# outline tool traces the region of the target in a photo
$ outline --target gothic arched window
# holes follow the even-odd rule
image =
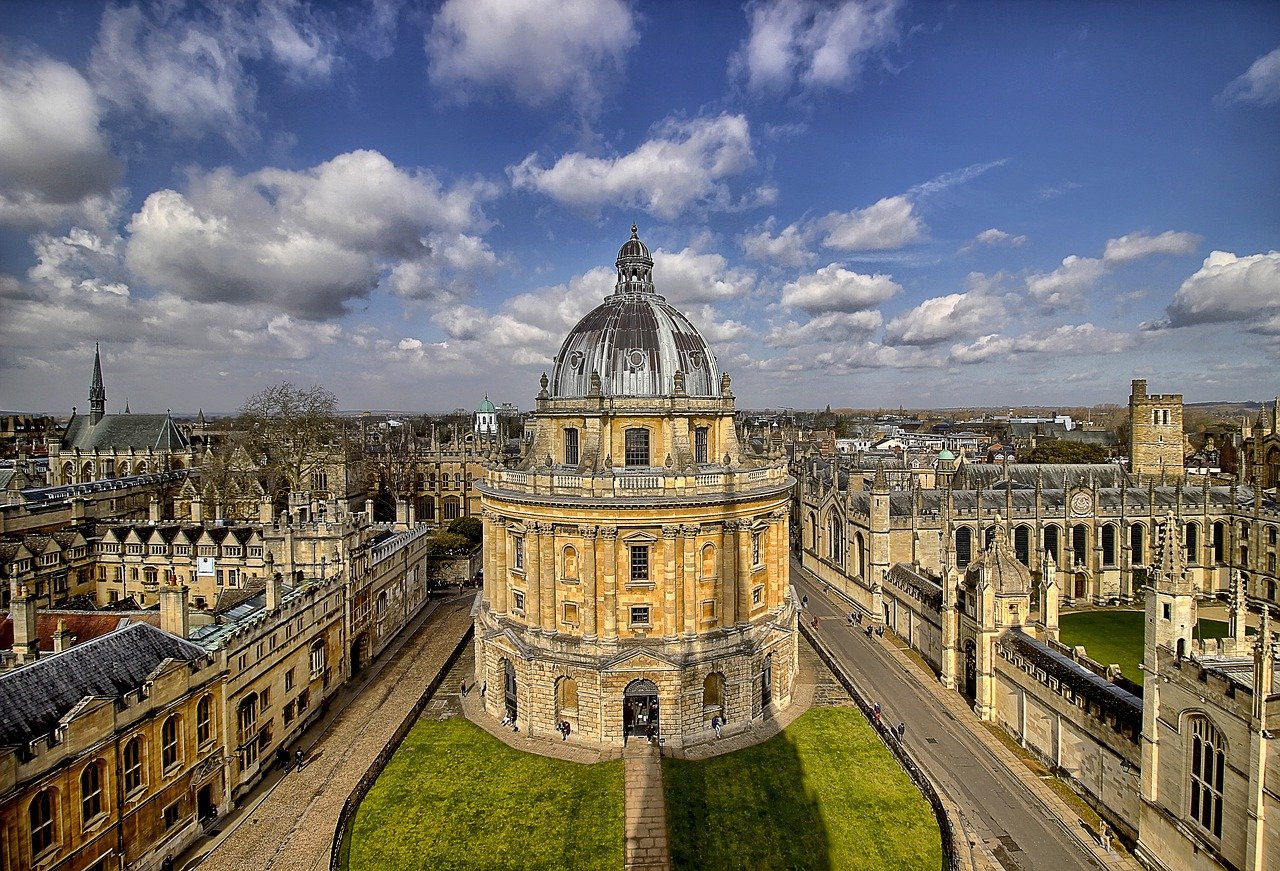
[[[1224,768],[1225,756],[1223,739],[1214,725],[1205,716],[1197,716],[1190,723],[1192,735],[1190,769],[1190,815],[1197,824],[1215,837],[1221,837]]]

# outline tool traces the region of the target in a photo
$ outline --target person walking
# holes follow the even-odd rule
[[[803,609],[807,610],[808,608],[809,600],[807,594],[802,596],[801,604]]]
[[[304,762],[304,752],[300,747],[295,750],[295,764],[298,771],[302,770]]]
[[[898,739],[900,742],[904,739],[906,726],[904,721],[900,721],[896,729]]]
[[[711,721],[712,727],[717,739],[721,738],[721,732],[724,722],[723,718],[718,715],[714,715]]]

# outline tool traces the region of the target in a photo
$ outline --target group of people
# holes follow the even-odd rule
[[[571,724],[566,720],[559,720],[556,724],[557,731],[562,735],[562,741],[566,740],[571,733],[572,729]]]
[[[900,741],[904,740],[906,727],[904,721],[900,721],[896,726],[889,725],[890,732]],[[872,705],[871,710],[872,719],[877,726],[881,725],[883,716],[881,705],[877,702]]]
[[[276,760],[281,771],[287,773],[290,769],[291,757],[288,751],[282,746],[276,750]],[[299,746],[296,750],[292,758],[298,770],[302,769],[304,762],[304,752]]]

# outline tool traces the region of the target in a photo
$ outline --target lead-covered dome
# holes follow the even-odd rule
[[[684,393],[700,398],[719,395],[719,377],[715,358],[693,323],[655,291],[652,281],[653,262],[648,248],[638,237],[638,229],[633,225],[631,238],[623,244],[616,261],[617,283],[614,292],[570,330],[556,358],[550,388],[552,398],[588,396],[594,372],[599,374],[601,393],[616,396],[665,396],[674,392],[677,372],[684,373]]]

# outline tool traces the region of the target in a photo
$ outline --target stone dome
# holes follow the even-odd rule
[[[997,524],[992,544],[975,560],[968,565],[966,572],[966,580],[970,583],[976,583],[979,576],[984,575],[988,583],[992,585],[997,595],[1024,594],[1030,591],[1032,584],[1029,568],[1018,560],[1009,544],[1007,529],[1003,525]]]
[[[624,243],[616,260],[617,280],[615,291],[571,329],[555,359],[549,394],[554,398],[581,397],[591,393],[593,374],[599,375],[601,394],[638,397],[671,395],[675,390],[677,372],[683,373],[685,394],[696,397],[711,397],[720,395],[720,379],[714,354],[688,318],[655,292],[652,280],[653,261],[647,246],[638,238],[638,229],[633,225],[631,238]]]

